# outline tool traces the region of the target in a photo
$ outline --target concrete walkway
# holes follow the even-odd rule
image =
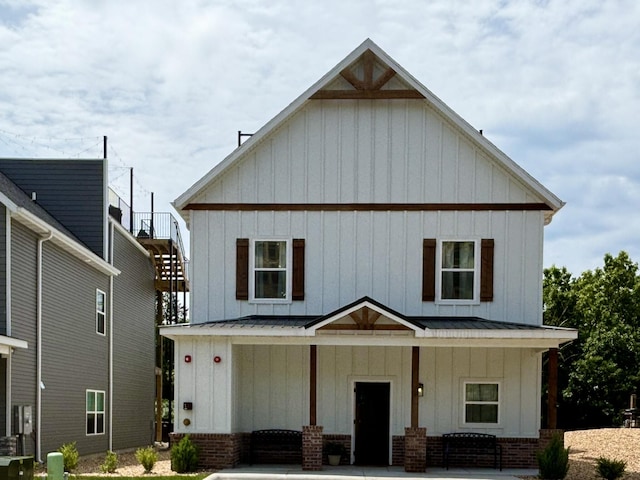
[[[336,467],[324,466],[323,471],[303,471],[299,466],[285,465],[270,465],[248,466],[243,465],[232,469],[221,470],[209,476],[206,480],[350,480],[429,479],[436,480],[440,479],[473,480],[518,480],[518,477],[529,476],[537,476],[538,472],[536,469],[505,469],[501,471],[485,468],[468,469],[454,468],[447,470],[440,468],[428,468],[425,473],[406,473],[402,467],[374,467],[340,466]]]

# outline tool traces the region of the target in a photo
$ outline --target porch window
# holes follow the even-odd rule
[[[106,293],[98,289],[96,291],[96,333],[101,335],[105,335],[106,327]]]
[[[86,435],[93,435],[104,434],[105,428],[104,422],[105,418],[105,406],[104,402],[105,398],[105,391],[90,390],[86,390]]]
[[[441,241],[440,269],[440,300],[450,301],[474,301],[477,297],[477,278],[478,266],[475,241]]]
[[[284,240],[257,240],[253,242],[253,277],[252,275],[253,297],[254,300],[279,300],[286,301],[290,299],[290,289],[289,285],[291,273],[289,267],[290,263],[288,241]]]
[[[464,387],[464,424],[499,424],[499,383],[483,382],[465,382]]]

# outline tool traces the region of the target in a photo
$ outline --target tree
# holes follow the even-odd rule
[[[579,278],[573,278],[565,268],[552,267],[544,271],[543,292],[545,324],[578,328],[579,339],[561,348],[559,358],[559,384],[562,394],[560,423],[562,427],[592,427],[610,425],[621,421],[621,412],[627,404],[629,395],[636,392],[640,381],[640,281],[637,264],[631,261],[627,253],[621,251],[616,258],[606,253],[603,267],[582,273]]]

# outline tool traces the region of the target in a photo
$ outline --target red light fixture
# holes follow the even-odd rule
[[[220,356],[215,356],[213,359],[214,362],[216,363],[220,363],[222,359],[221,358]]]
[[[192,358],[191,355],[185,355],[184,359],[185,363],[191,363]]]

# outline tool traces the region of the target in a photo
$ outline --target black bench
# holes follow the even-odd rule
[[[462,432],[458,433],[451,433],[442,435],[443,449],[443,463],[445,468],[449,469],[449,457],[454,452],[462,451],[468,454],[493,454],[494,458],[494,468],[498,468],[502,471],[502,446],[498,443],[495,435],[471,432]]]
[[[266,429],[251,432],[250,449],[250,464],[257,463],[294,463],[301,462],[302,456],[302,432],[298,431],[281,429]]]

